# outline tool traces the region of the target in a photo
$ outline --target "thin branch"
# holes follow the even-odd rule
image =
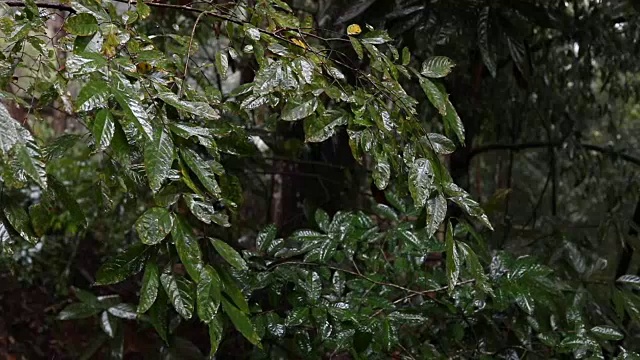
[[[477,155],[490,151],[503,150],[519,151],[524,150],[540,148],[557,147],[563,146],[563,142],[557,141],[555,142],[534,142],[515,144],[491,144],[479,146],[472,150],[469,154],[470,159]],[[618,151],[597,145],[581,143],[580,146],[585,149],[617,157],[640,167],[640,158]]]
[[[76,12],[72,7],[64,4],[47,2],[41,1],[43,2],[35,2],[35,5],[39,8],[45,8],[52,9],[74,13]],[[1,3],[5,4],[10,7],[24,7],[25,3],[22,1],[0,1]]]

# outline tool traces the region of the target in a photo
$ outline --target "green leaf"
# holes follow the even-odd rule
[[[281,119],[287,121],[295,121],[309,116],[314,113],[318,105],[317,98],[313,97],[313,98],[306,99],[299,102],[293,99],[288,100],[283,110]]]
[[[310,142],[321,142],[326,140],[333,136],[336,130],[336,127],[343,125],[347,125],[347,115],[342,111],[329,109],[323,112],[320,116],[307,118],[304,123],[305,133],[305,141]]]
[[[402,65],[406,66],[409,65],[411,59],[411,55],[409,49],[406,47],[404,47],[402,51]]]
[[[204,266],[202,259],[202,254],[196,237],[194,236],[190,226],[182,217],[178,216],[175,221],[171,232],[175,245],[177,251],[181,261],[191,278],[197,283],[200,279],[200,275]]]
[[[174,157],[174,145],[170,135],[161,125],[154,129],[152,140],[145,142],[144,151],[144,164],[151,189],[156,193],[161,187],[163,182],[169,175]]]
[[[250,342],[255,345],[259,345],[260,339],[253,325],[247,316],[237,308],[233,305],[223,298],[222,303],[223,309],[225,313],[230,319],[233,324],[240,333]]]
[[[604,340],[612,340],[617,341],[621,340],[625,337],[621,332],[614,328],[610,326],[596,326],[592,328],[591,327],[590,332],[592,333],[597,337]]]
[[[32,228],[30,219],[28,213],[21,207],[15,202],[9,202],[3,205],[4,209],[4,213],[9,223],[18,234],[25,240],[34,245],[38,240]]]
[[[98,151],[102,151],[106,149],[110,144],[115,132],[115,126],[113,116],[108,109],[100,109],[97,113],[93,122],[91,125],[91,130],[95,140],[96,148]]]
[[[108,336],[112,338],[115,336],[116,328],[117,324],[114,319],[110,316],[108,311],[103,311],[101,315],[100,316],[100,326],[104,333],[108,335]]]
[[[248,268],[245,261],[236,250],[231,247],[231,246],[220,240],[211,238],[210,240],[217,252],[221,256],[231,265],[235,268],[239,270],[245,270]]]
[[[314,216],[316,223],[321,230],[325,232],[329,232],[330,219],[328,214],[323,210],[319,208],[316,211]]]
[[[28,130],[21,126],[19,122],[13,119],[7,110],[4,104],[0,104],[0,154],[7,154],[15,145],[20,143],[23,144],[34,141]]]
[[[457,137],[460,144],[465,145],[465,131],[464,126],[457,112],[450,101],[447,96],[446,103],[446,114],[443,119],[444,120],[445,128],[453,130]]]
[[[112,93],[115,99],[123,110],[127,117],[133,121],[144,136],[149,140],[153,140],[153,128],[149,120],[149,116],[140,102],[130,91],[133,92],[127,84],[123,81],[117,81],[117,85],[112,87]]]
[[[186,163],[211,195],[215,196],[216,198],[220,196],[221,192],[219,185],[215,179],[215,175],[211,165],[204,161],[197,153],[190,149],[184,147],[180,153]]]
[[[228,271],[223,268],[218,268],[217,270],[223,285],[223,291],[233,302],[242,312],[249,313],[249,305],[245,296],[241,290],[237,285],[236,280],[230,275]]]
[[[21,168],[25,173],[28,176],[43,188],[47,188],[47,180],[45,168],[45,164],[40,159],[39,149],[37,147],[34,143],[25,144],[17,143],[12,150],[18,163],[20,164]]]
[[[446,269],[448,281],[449,290],[452,291],[456,285],[458,280],[460,263],[461,262],[459,253],[457,247],[453,238],[453,231],[452,227],[451,222],[448,222],[447,227],[446,238],[445,242],[446,252]]]
[[[422,65],[421,74],[427,77],[432,78],[440,78],[444,77],[450,73],[455,64],[452,60],[444,56],[433,56],[424,61]]]
[[[170,233],[173,226],[173,216],[166,208],[155,207],[148,210],[138,218],[135,224],[135,228],[142,242],[147,245],[155,245],[159,243]]]
[[[447,113],[447,106],[446,102],[445,97],[438,88],[435,84],[425,77],[420,76],[418,79],[421,87],[431,103],[438,111],[444,117]]]
[[[428,159],[421,158],[415,160],[409,171],[408,180],[409,178],[409,190],[417,208],[423,207],[426,203],[430,193],[433,188],[434,176],[434,172],[430,162]]]
[[[137,310],[138,313],[145,313],[150,309],[156,300],[158,294],[159,284],[159,270],[157,264],[152,260],[146,262],[140,293],[140,298]]]
[[[374,159],[375,159],[375,163],[372,175],[375,184],[378,189],[383,190],[388,186],[390,180],[391,172],[391,168],[386,155],[379,154],[375,154]]]
[[[515,301],[518,306],[524,311],[528,314],[531,315],[533,314],[535,308],[534,305],[534,301],[528,293],[518,292],[515,298]]]
[[[640,276],[628,274],[627,275],[623,275],[619,277],[616,281],[617,283],[635,286],[636,287],[640,287]]]
[[[226,54],[222,52],[218,52],[215,56],[215,63],[216,69],[221,78],[223,78],[223,79],[227,77],[228,63],[228,59]]]
[[[214,109],[208,104],[204,102],[193,102],[182,100],[180,100],[178,96],[172,92],[161,92],[156,95],[167,104],[168,104],[179,110],[195,115],[197,118],[201,118],[207,120],[216,120],[220,118],[220,115],[218,111]]]
[[[166,273],[161,274],[160,279],[164,289],[168,296],[174,308],[180,316],[186,320],[188,320],[192,317],[194,308],[194,301],[192,283],[183,277],[176,277],[172,274],[164,272]]]
[[[139,2],[141,3],[136,3],[136,10],[142,20],[148,17],[149,16],[151,12],[151,8],[146,4],[143,2]]]
[[[75,303],[67,306],[58,314],[57,318],[60,320],[68,320],[88,318],[97,314],[102,310],[98,307],[94,307],[86,303]]]
[[[221,212],[217,211],[213,205],[206,201],[200,195],[194,194],[184,194],[183,197],[187,206],[193,215],[201,221],[207,224],[214,223],[221,226],[227,227],[231,226],[227,215]]]
[[[108,313],[118,318],[126,319],[130,320],[134,320],[138,317],[134,306],[130,304],[125,303],[121,303],[113,306],[108,309]]]
[[[222,322],[218,315],[212,321],[208,323],[209,334],[210,344],[210,353],[209,358],[213,359],[216,353],[224,335],[223,330]]]
[[[364,54],[362,45],[359,40],[354,37],[350,36],[349,35],[349,39],[353,48],[357,55],[359,60],[363,60]]]
[[[258,235],[256,239],[256,246],[261,252],[266,252],[275,238],[277,232],[277,228],[272,224],[270,224],[261,231]]]
[[[95,33],[99,30],[99,26],[96,18],[92,15],[88,13],[79,13],[68,18],[64,25],[64,29],[69,33],[73,35],[82,36],[87,36],[91,35]]]
[[[206,323],[214,321],[220,305],[222,283],[220,278],[214,268],[208,265],[203,268],[200,278],[200,281],[197,286],[197,309],[200,320]]]
[[[441,154],[448,154],[452,153],[455,149],[455,144],[449,139],[445,136],[440,134],[434,133],[428,133],[426,137],[427,141],[425,141],[427,145],[433,149],[436,153]]]
[[[429,237],[433,236],[442,222],[445,220],[447,208],[447,204],[446,200],[442,195],[438,194],[435,198],[428,200],[426,206],[427,215],[426,222],[426,230]]]
[[[111,94],[111,90],[108,83],[101,79],[92,79],[84,85],[80,91],[76,100],[76,108],[80,111],[90,111],[99,108],[105,111],[108,106],[108,100]]]
[[[107,285],[121,282],[129,277],[138,273],[143,269],[145,261],[146,261],[150,253],[150,248],[142,244],[137,244],[132,246],[124,252],[113,257],[101,266],[96,275],[96,285]]]

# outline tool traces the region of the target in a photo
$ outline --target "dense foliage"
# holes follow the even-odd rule
[[[280,0],[185,3],[86,0],[56,3],[0,2],[0,247],[0,264],[20,286],[44,286],[52,301],[57,323],[77,323],[91,330],[86,342],[65,348],[65,357],[128,358],[140,353],[149,358],[288,358],[384,359],[393,358],[637,358],[640,303],[632,258],[637,232],[630,215],[638,188],[637,158],[625,149],[637,146],[636,51],[614,46],[640,39],[638,16],[632,2],[523,1],[516,4],[491,4],[478,1],[360,1],[287,2]],[[485,156],[501,150],[507,155]]]

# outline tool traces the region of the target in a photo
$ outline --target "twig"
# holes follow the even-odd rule
[[[563,142],[557,141],[553,141],[551,142],[534,142],[515,144],[490,144],[479,146],[472,150],[468,155],[470,159],[479,154],[486,152],[498,150],[507,150],[518,151],[530,149],[554,147],[559,147],[563,146]],[[607,154],[618,157],[626,161],[634,164],[640,166],[640,158],[618,151],[600,146],[586,143],[581,143],[580,146],[585,149],[598,152],[603,154]]]

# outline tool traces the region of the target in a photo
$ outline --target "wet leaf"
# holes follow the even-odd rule
[[[220,256],[221,256],[231,265],[235,268],[239,270],[245,270],[248,268],[245,261],[238,252],[229,245],[222,241],[218,239],[209,239]]]
[[[159,243],[170,233],[173,226],[173,216],[166,208],[155,207],[148,210],[139,217],[135,224],[136,231],[142,242],[147,245],[154,245]]]

